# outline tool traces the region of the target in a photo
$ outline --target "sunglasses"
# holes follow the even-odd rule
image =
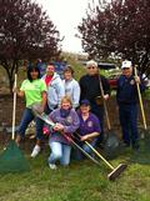
[[[91,67],[87,67],[87,69],[95,69],[97,67],[92,66]]]
[[[122,69],[124,70],[129,70],[131,68],[126,67],[124,68]]]

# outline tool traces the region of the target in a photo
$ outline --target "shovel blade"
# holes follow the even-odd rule
[[[117,136],[113,131],[109,131],[107,135],[107,139],[106,137],[104,148],[105,156],[109,158],[113,158],[115,156],[120,144],[119,140]]]

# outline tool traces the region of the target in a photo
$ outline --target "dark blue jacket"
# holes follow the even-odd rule
[[[136,104],[138,99],[138,96],[136,83],[133,75],[131,75],[128,79],[125,75],[121,75],[117,82],[117,100],[118,104]],[[140,90],[143,91],[145,87],[144,86],[142,82],[141,82],[140,86]]]

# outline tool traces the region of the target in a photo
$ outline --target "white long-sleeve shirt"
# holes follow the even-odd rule
[[[69,96],[71,99],[73,103],[73,107],[76,108],[79,106],[80,94],[80,87],[78,82],[73,78],[70,80],[63,80],[63,82],[65,90],[65,94]]]

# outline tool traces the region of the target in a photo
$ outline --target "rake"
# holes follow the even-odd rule
[[[16,104],[17,96],[16,92],[14,92],[13,101],[13,106],[12,129],[12,133],[11,140],[8,145],[2,153],[1,152],[0,159],[0,173],[10,173],[21,172],[28,171],[30,170],[28,161],[25,158],[23,154],[17,145],[16,146],[15,139],[15,126],[16,108]],[[16,89],[17,83],[17,74],[15,74],[15,79],[14,86]]]

